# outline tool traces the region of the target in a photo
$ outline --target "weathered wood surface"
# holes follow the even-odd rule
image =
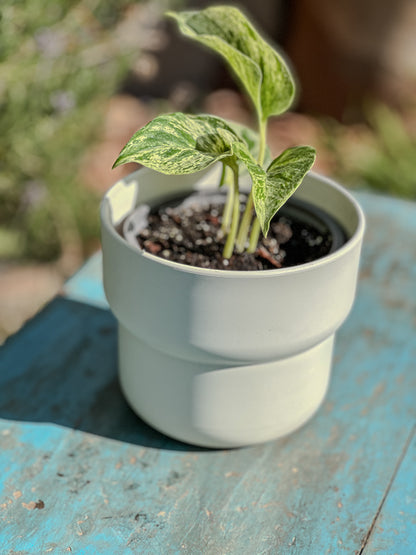
[[[358,293],[353,311],[337,337],[333,377],[327,399],[316,417],[299,431],[285,439],[258,446],[233,450],[204,450],[178,443],[152,430],[133,414],[121,396],[116,373],[116,330],[113,316],[106,310],[66,298],[58,298],[0,349],[0,553],[156,554],[190,553],[280,554],[377,553],[408,555],[416,553],[416,442],[415,437],[416,393],[416,204],[364,194],[360,196],[369,220]],[[93,261],[67,285],[69,294],[103,304],[97,260]]]

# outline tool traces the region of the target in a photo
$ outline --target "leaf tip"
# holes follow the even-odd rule
[[[123,164],[122,158],[123,157],[119,156],[118,157],[113,164],[111,169],[114,169],[119,166]]]
[[[261,225],[261,230],[264,237],[264,238],[268,238],[267,237],[270,227],[270,222],[265,222],[264,225]]]

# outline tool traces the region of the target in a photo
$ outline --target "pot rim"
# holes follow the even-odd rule
[[[176,271],[214,277],[235,278],[240,279],[257,276],[257,278],[269,278],[277,276],[301,273],[327,265],[344,256],[360,244],[365,230],[365,218],[364,213],[360,205],[349,191],[332,179],[316,172],[311,171],[307,173],[315,178],[325,182],[329,186],[338,190],[343,196],[347,198],[356,211],[358,221],[357,226],[355,231],[339,249],[320,258],[313,261],[284,268],[280,268],[267,270],[234,270],[202,268],[171,261],[159,257],[132,245],[125,240],[116,230],[111,221],[107,192],[101,203],[100,210],[101,222],[122,246],[129,249],[133,252],[148,259],[153,262],[167,266]],[[133,173],[149,170],[146,168],[142,168]],[[123,181],[124,178],[117,182]]]

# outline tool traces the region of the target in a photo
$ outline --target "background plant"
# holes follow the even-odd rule
[[[326,122],[324,138],[327,148],[333,158],[334,173],[345,183],[353,187],[374,189],[383,193],[416,200],[416,178],[415,171],[416,149],[416,105],[406,107],[405,116],[398,111],[380,102],[367,102],[364,111],[366,118],[366,122],[347,126],[334,121]]]
[[[0,152],[0,257],[31,258],[42,260],[53,260],[65,249],[75,248],[82,254],[88,247],[89,241],[98,239],[97,195],[85,188],[79,177],[80,161],[91,144],[98,139],[106,100],[117,90],[139,52],[148,35],[137,20],[133,30],[128,25],[133,15],[132,6],[142,3],[129,0],[60,0],[46,3],[42,0],[2,0],[0,8]],[[153,9],[165,10],[172,3],[160,1],[152,3]]]

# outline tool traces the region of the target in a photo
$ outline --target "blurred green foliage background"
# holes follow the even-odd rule
[[[0,258],[26,258],[44,261],[57,258],[65,246],[72,245],[87,251],[98,236],[97,195],[84,187],[80,180],[78,168],[85,151],[99,137],[105,102],[118,88],[134,59],[139,55],[143,39],[140,35],[140,20],[134,30],[128,24],[129,12],[138,2],[123,0],[84,0],[76,2],[69,0],[2,0],[0,12]],[[166,2],[155,2],[156,9],[161,12],[166,6]]]
[[[369,188],[382,193],[415,200],[416,198],[416,110],[413,104],[406,106],[403,112],[399,111],[379,102],[371,102],[365,106],[366,123],[359,125],[341,125],[335,122],[330,122],[326,130],[326,142],[334,157],[334,174],[345,183],[355,187],[364,188]]]

